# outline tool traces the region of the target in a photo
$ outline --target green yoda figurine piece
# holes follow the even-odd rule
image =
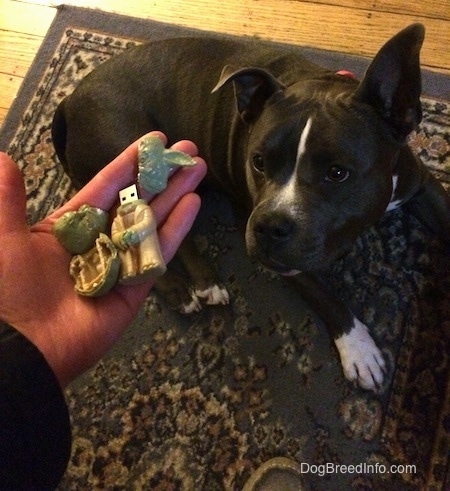
[[[137,188],[134,184],[118,192],[120,205],[112,222],[111,228],[108,232],[109,218],[108,213],[88,205],[83,205],[78,210],[65,213],[53,226],[53,233],[61,243],[73,256],[70,265],[70,275],[74,278],[76,292],[80,295],[94,297],[105,294],[118,282],[122,284],[137,284],[162,275],[167,270],[160,248],[156,220],[150,207],[145,200],[139,198]],[[153,194],[158,194],[166,188],[171,171],[176,167],[196,165],[196,161],[187,154],[179,151],[167,149],[158,137],[149,136],[142,139],[139,145],[138,180],[141,188]]]
[[[105,294],[117,283],[120,269],[120,259],[116,248],[109,237],[106,234],[100,233],[93,246],[87,253],[74,255],[70,263],[69,271],[75,282],[75,291],[82,296],[97,297]]]
[[[151,208],[144,199],[139,199],[136,184],[119,191],[120,205],[111,227],[111,238],[118,251],[121,262],[121,267],[119,277],[119,284],[137,284],[162,275],[167,269],[161,251],[157,231],[157,223]]]
[[[86,204],[81,206],[77,211],[71,211],[66,213],[59,218],[54,225],[52,231],[67,251],[73,254],[82,254],[86,252],[94,246],[96,240],[100,233],[106,233],[108,224],[108,213],[100,209]]]
[[[138,177],[138,181],[141,188],[153,194],[157,194],[163,191],[167,186],[167,182],[171,171],[175,168],[181,166],[191,166],[196,165],[196,161],[186,153],[166,148],[160,138],[156,136],[149,136],[141,140],[139,146]]]

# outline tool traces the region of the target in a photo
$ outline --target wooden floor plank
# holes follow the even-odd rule
[[[421,58],[423,67],[441,71],[450,75],[450,51],[448,47],[450,36],[450,0],[434,0],[430,2],[419,2],[411,0],[373,0],[367,3],[356,0],[226,0],[151,0],[135,0],[65,0],[64,3],[87,7],[212,31],[253,36],[300,45],[309,46],[371,57],[389,37],[410,23],[417,21],[423,22],[428,30]],[[55,0],[0,0],[0,124],[3,120],[5,113],[16,94],[19,86],[39,47],[41,41],[56,14]]]
[[[28,2],[21,2],[9,0],[0,0],[0,30],[7,31],[30,34],[37,36],[44,37],[56,13],[56,8],[45,5],[40,5]]]
[[[419,16],[423,18],[433,18],[445,20],[450,20],[450,4],[449,0],[439,0],[415,2],[410,0],[374,0],[370,2],[363,2],[360,0],[293,0],[295,2],[305,2],[337,5],[357,9],[368,10],[372,12],[390,12],[400,14],[404,14],[408,16]]]
[[[155,0],[151,2],[125,2],[121,0],[67,0],[65,2],[87,7],[94,5],[103,10],[152,19],[203,29],[240,35],[246,34],[268,39],[300,45],[311,46],[364,56],[372,56],[388,38],[410,23],[418,21],[425,23],[428,31],[426,44],[422,54],[422,63],[425,68],[450,70],[450,55],[447,45],[450,38],[450,22],[430,17],[431,7],[425,7],[421,14],[410,14],[373,10],[370,2],[357,2],[362,7],[356,8],[356,0],[345,0],[336,5],[320,2],[284,0],[229,0],[225,3],[221,0]],[[407,2],[403,0],[402,5],[406,10]],[[390,0],[377,0],[387,2],[386,9]],[[35,0],[47,2],[51,0]]]
[[[0,31],[0,72],[9,75],[24,77],[28,70],[42,42],[42,37],[29,34],[6,31]]]
[[[23,78],[12,75],[9,75],[0,73],[0,110],[0,126],[3,122],[4,118],[16,95],[22,82]],[[3,119],[1,114],[1,113],[3,113]]]

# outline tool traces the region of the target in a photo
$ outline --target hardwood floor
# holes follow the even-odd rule
[[[411,0],[373,0],[369,2],[358,0],[240,0],[164,0],[135,0],[66,0],[65,3],[188,26],[221,32],[252,35],[267,39],[317,47],[359,55],[372,56],[389,37],[408,24],[418,21],[424,23],[427,29],[427,35],[421,58],[423,67],[450,74],[450,0],[435,0],[427,2],[419,2]],[[31,63],[56,13],[56,3],[51,0],[0,0],[0,124],[2,124],[14,98]]]

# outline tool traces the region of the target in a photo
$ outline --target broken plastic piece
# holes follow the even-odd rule
[[[186,153],[179,151],[166,148],[160,138],[152,135],[144,138],[139,142],[138,177],[138,181],[141,187],[152,194],[157,194],[163,191],[167,186],[168,179],[171,171],[178,166],[191,166],[196,165],[196,161]]]
[[[87,205],[82,205],[78,211],[70,211],[61,216],[54,225],[52,230],[54,234],[65,248],[72,254],[83,254],[91,249],[100,233],[106,233],[108,222],[108,215],[104,210]]]
[[[120,263],[116,248],[109,237],[105,234],[101,233],[95,241],[95,246],[88,252],[73,257],[70,264],[70,273],[75,281],[75,291],[81,295],[95,297],[105,294],[116,284],[119,275]]]

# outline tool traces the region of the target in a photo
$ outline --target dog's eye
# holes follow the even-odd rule
[[[252,162],[254,169],[258,171],[259,172],[263,172],[264,170],[264,160],[261,154],[254,154],[252,157]]]
[[[333,166],[328,169],[326,177],[326,180],[330,182],[343,182],[347,180],[350,174],[351,173],[347,170],[343,168],[337,166]]]

